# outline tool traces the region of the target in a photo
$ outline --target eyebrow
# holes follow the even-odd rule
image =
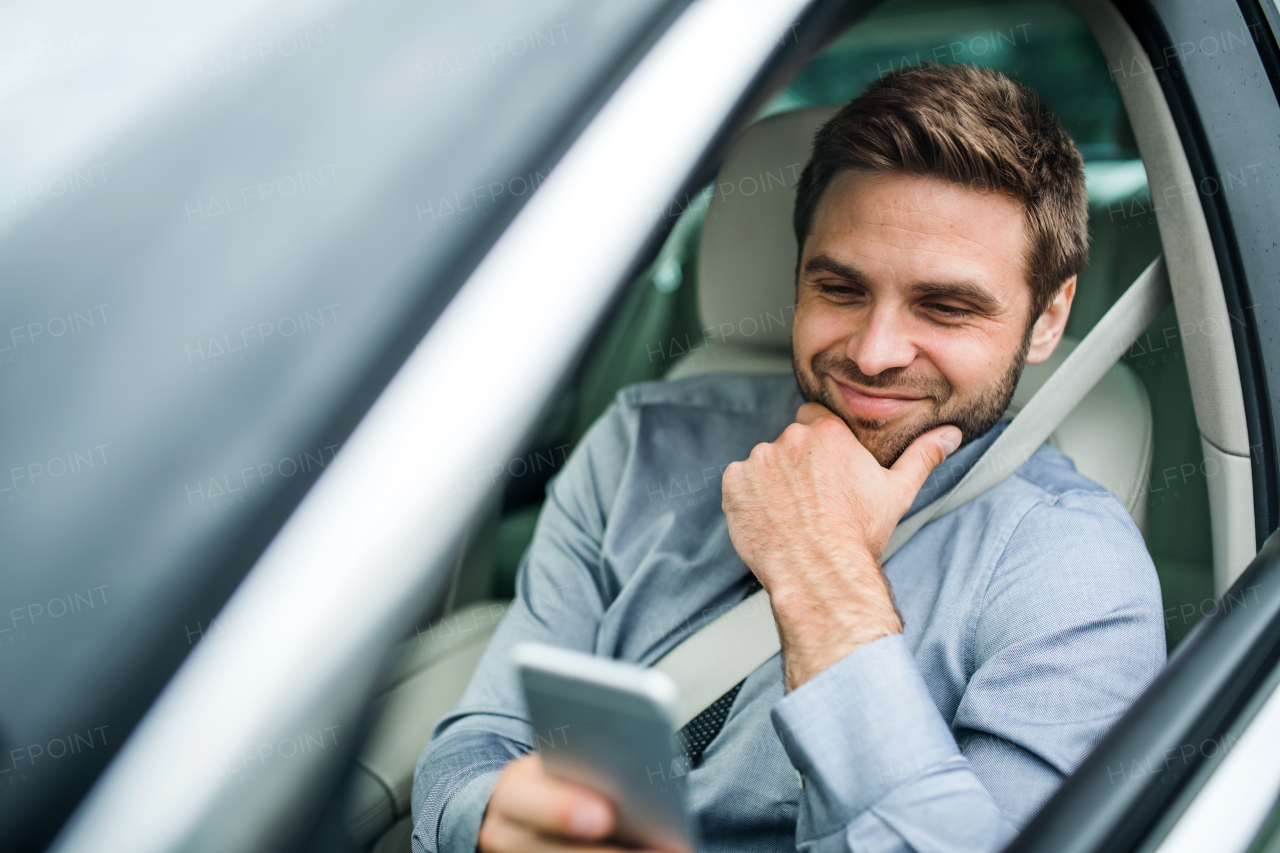
[[[996,314],[1001,310],[1002,304],[988,289],[974,282],[960,281],[956,282],[924,282],[911,285],[912,292],[918,296],[931,297],[950,297],[968,301],[979,313]],[[857,269],[842,262],[827,254],[819,254],[810,258],[804,265],[804,274],[809,275],[821,272],[826,272],[846,279],[854,283],[866,286],[868,282],[867,277]]]
[[[928,282],[911,285],[911,289],[917,294],[923,296],[958,298],[968,302],[981,314],[998,314],[1002,307],[1001,302],[985,288],[973,282]]]
[[[866,276],[856,269],[839,261],[827,254],[817,254],[809,259],[804,266],[804,273],[808,275],[820,272],[827,272],[860,284],[867,284]]]

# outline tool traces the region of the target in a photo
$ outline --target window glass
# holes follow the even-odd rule
[[[766,108],[765,114],[807,105],[844,103],[859,94],[871,81],[903,65],[964,63],[993,68],[1030,86],[1050,105],[1088,160],[1136,159],[1137,153],[1118,93],[1113,85],[1106,64],[1085,24],[1066,3],[1048,2],[963,3],[952,0],[890,0],[837,38]]]
[[[398,0],[191,4],[129,0],[108,4],[57,1],[0,8],[0,319],[0,542],[0,838],[15,849],[42,848],[196,642],[237,628],[213,621],[226,599],[484,251],[550,170],[581,124],[675,11],[682,0],[425,3]]]

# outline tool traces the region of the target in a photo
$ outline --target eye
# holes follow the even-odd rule
[[[861,288],[847,283],[837,283],[817,282],[816,286],[821,294],[838,301],[852,301],[862,296],[863,292]]]
[[[933,302],[925,303],[923,307],[930,311],[947,319],[959,320],[966,319],[975,313],[971,310],[958,306],[945,303]]]

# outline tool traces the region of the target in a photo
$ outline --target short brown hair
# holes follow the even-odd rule
[[[1030,89],[993,70],[972,66],[926,64],[900,68],[872,83],[865,92],[850,102],[817,132],[812,156],[798,183],[793,223],[801,254],[821,196],[834,177],[846,169],[893,171],[940,178],[970,188],[1001,193],[1022,204],[1029,238],[1023,261],[1032,291],[1032,319],[1038,318],[1068,279],[1082,271],[1088,260],[1088,203],[1081,154],[1059,121]]]

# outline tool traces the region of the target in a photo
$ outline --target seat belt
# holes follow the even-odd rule
[[[881,566],[922,527],[985,493],[1020,467],[1034,453],[1171,301],[1170,286],[1163,255],[1157,257],[1106,313],[953,489],[897,525],[880,559]],[[681,728],[780,651],[780,643],[766,591],[760,590],[678,644],[652,665],[675,680],[680,692],[676,728]]]

